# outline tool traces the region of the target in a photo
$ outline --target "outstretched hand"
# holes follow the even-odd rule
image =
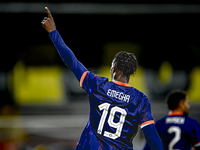
[[[48,17],[44,17],[43,21],[41,23],[42,25],[47,31],[49,33],[55,30],[56,30],[56,28],[54,20],[51,14],[51,13],[47,7],[45,7],[45,8],[47,12]]]

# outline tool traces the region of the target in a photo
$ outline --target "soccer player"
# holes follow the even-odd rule
[[[188,118],[189,105],[188,98],[185,92],[180,90],[170,92],[166,98],[166,100],[167,104],[170,111],[168,115],[164,117],[157,121],[155,125],[159,135],[163,143],[164,149],[167,150],[190,150],[193,146],[196,150],[200,150],[200,134],[199,125],[196,120],[189,117]],[[144,150],[149,150],[150,148],[147,143],[144,148]]]
[[[75,76],[80,82],[80,86],[85,89],[89,96],[90,108],[89,120],[86,126],[76,147],[76,150],[133,150],[132,141],[138,130],[139,125],[143,131],[148,142],[153,150],[163,150],[162,142],[159,137],[155,128],[153,117],[151,112],[151,108],[150,103],[146,95],[136,89],[128,84],[130,75],[134,74],[137,68],[137,62],[136,58],[133,54],[125,52],[118,52],[112,62],[111,72],[112,80],[110,83],[107,78],[101,77],[90,72],[79,62],[72,51],[65,44],[56,28],[53,18],[50,12],[46,6],[45,8],[48,15],[41,23],[42,25],[47,31],[57,50],[65,64],[71,69]]]

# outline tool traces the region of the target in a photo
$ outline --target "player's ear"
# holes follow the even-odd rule
[[[111,73],[114,73],[114,67],[111,67],[110,70]]]
[[[182,110],[184,107],[184,100],[180,100],[178,104],[178,107]]]
[[[116,65],[114,65],[113,70],[114,68],[113,72],[116,72],[118,70]]]
[[[116,70],[116,64],[112,63],[111,69],[110,69],[112,73],[113,71],[113,74]]]
[[[177,106],[177,108],[181,108],[181,102],[180,100]]]

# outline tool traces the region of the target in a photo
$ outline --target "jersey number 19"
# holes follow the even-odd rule
[[[115,133],[111,133],[106,131],[104,131],[103,136],[113,139],[115,139],[121,136],[121,134],[124,122],[125,122],[125,118],[127,114],[126,110],[121,108],[117,106],[111,108],[110,112],[109,112],[109,108],[111,104],[107,103],[103,103],[98,106],[100,111],[104,110],[103,111],[98,127],[97,132],[97,133],[102,134],[102,132],[106,118],[108,114],[109,113],[108,122],[109,126],[115,128],[116,130],[116,132]],[[118,122],[114,122],[114,117],[116,114],[116,112],[119,112],[121,114]]]

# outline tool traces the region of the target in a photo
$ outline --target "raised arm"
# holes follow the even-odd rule
[[[69,68],[70,66],[70,68],[78,80],[80,81],[82,74],[87,70],[77,59],[74,54],[70,49],[64,42],[60,35],[56,29],[56,26],[53,18],[48,8],[46,6],[45,8],[47,12],[48,16],[49,17],[45,17],[41,23],[42,25],[46,30],[49,34],[49,35],[57,50],[62,59]]]

